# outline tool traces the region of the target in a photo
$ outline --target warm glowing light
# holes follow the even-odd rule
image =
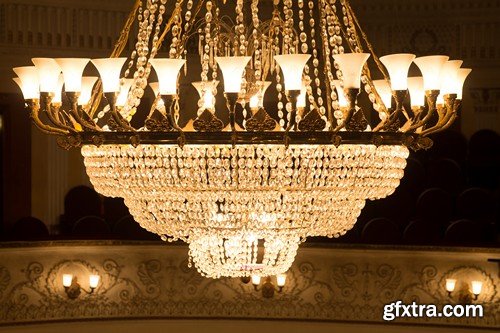
[[[104,93],[116,92],[120,92],[120,76],[122,68],[127,58],[101,58],[99,59],[92,59],[92,62],[99,72],[101,78],[102,84],[102,88]]]
[[[455,279],[446,279],[446,291],[451,293],[452,292],[455,290],[457,280]]]
[[[62,104],[62,88],[64,84],[64,77],[61,73],[59,76],[57,87],[54,94],[52,101],[53,104]]]
[[[267,90],[271,84],[273,82],[267,81],[263,82],[258,82],[257,84],[259,87],[259,91],[254,95],[250,98],[250,108],[253,109],[263,108],[264,97]]]
[[[38,72],[35,66],[25,66],[13,68],[13,71],[18,75],[18,79],[13,79],[18,85],[22,91],[25,100],[32,99],[39,99],[39,79]]]
[[[251,57],[246,57],[241,56],[237,57],[214,57],[221,70],[223,75],[224,83],[224,91],[227,93],[239,93],[241,90],[242,79],[245,68],[251,59]]]
[[[90,288],[95,289],[98,285],[100,280],[100,276],[98,275],[90,275],[89,278],[89,284]]]
[[[177,95],[177,84],[180,71],[182,67],[187,61],[183,59],[150,59],[151,64],[155,70],[159,81],[159,93],[162,95]]]
[[[340,108],[344,108],[349,106],[348,100],[346,99],[344,91],[342,87],[341,86],[341,81],[339,80],[334,80],[333,83],[336,89],[338,102],[339,102],[339,106]]]
[[[471,284],[471,291],[475,296],[479,296],[477,295],[481,294],[482,288],[483,283],[480,281],[472,281]]]
[[[408,89],[410,94],[411,106],[412,107],[423,107],[425,104],[425,98],[424,81],[423,77],[411,77],[409,78],[408,79]]]
[[[278,63],[283,73],[284,79],[284,86],[287,91],[298,90],[302,90],[302,77],[305,66],[312,55],[306,54],[289,54],[287,55],[278,55],[274,56],[275,61]]]
[[[257,275],[252,275],[251,278],[252,284],[256,286],[260,284],[261,280],[261,276]]]
[[[384,64],[387,69],[389,73],[391,84],[392,90],[405,90],[408,88],[408,84],[407,80],[409,68],[416,56],[413,54],[393,54],[381,57],[380,56],[380,61]]]
[[[441,72],[444,65],[449,58],[450,57],[444,56],[426,56],[417,58],[414,61],[419,68],[422,74],[424,81],[424,90],[440,90],[441,86]]]
[[[55,93],[58,87],[59,76],[61,72],[61,68],[55,60],[51,58],[33,58],[32,61],[37,69],[39,76],[40,88],[40,92]]]
[[[360,87],[361,76],[363,67],[370,56],[370,54],[366,53],[347,53],[345,54],[339,54],[333,55],[334,61],[338,64],[343,77],[343,85],[345,89],[359,89]]]
[[[82,78],[83,72],[88,63],[91,59],[83,58],[57,58],[56,61],[61,68],[62,72],[64,76],[65,86],[65,92],[80,92],[82,87]]]
[[[70,287],[72,283],[73,278],[72,274],[63,274],[63,286],[66,287]]]
[[[296,105],[298,109],[303,109],[306,107],[307,99],[307,88],[304,84],[301,89],[301,91],[298,97],[297,98],[297,105]]]
[[[205,82],[199,81],[197,82],[193,82],[192,84],[196,89],[201,99],[202,103],[200,108],[215,111],[215,104],[216,100],[214,94],[214,92],[218,85],[220,81],[211,81]]]
[[[120,91],[117,98],[116,102],[116,106],[121,108],[122,107],[126,104],[129,92],[134,81],[134,79],[124,79],[123,83],[120,87]]]
[[[472,69],[466,68],[460,68],[457,73],[457,77],[455,83],[452,93],[456,93],[457,95],[457,99],[462,100],[463,96],[463,87],[466,80],[470,73],[471,73]]]
[[[286,282],[286,274],[280,274],[276,276],[277,280],[277,286],[280,287],[284,287],[284,286]]]
[[[441,73],[440,81],[441,87],[441,94],[442,96],[455,93],[455,89],[456,85],[458,71],[462,65],[463,61],[459,60],[453,60],[451,61],[447,61],[443,66]]]
[[[90,102],[93,88],[98,78],[99,77],[82,77],[81,91],[78,100],[78,105],[83,106],[85,106]]]
[[[385,80],[374,80],[373,83],[377,92],[382,100],[382,101],[387,109],[390,109],[392,106],[392,90],[390,84]]]

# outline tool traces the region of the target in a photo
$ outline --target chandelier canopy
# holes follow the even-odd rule
[[[299,244],[311,236],[340,237],[352,228],[367,200],[384,198],[394,192],[404,174],[409,149],[429,148],[433,143],[427,136],[452,126],[459,113],[464,82],[471,69],[460,68],[463,62],[439,55],[417,57],[412,54],[395,54],[377,58],[347,0],[199,1],[137,0],[110,59],[32,58],[34,66],[13,68],[34,122],[42,131],[58,136],[58,144],[64,148],[81,147],[88,175],[96,190],[106,196],[123,198],[131,213],[141,226],[169,241],[182,240],[189,244],[189,257],[202,275],[215,278],[223,276],[277,275],[286,272],[294,260]],[[198,93],[199,99],[195,110],[184,109],[190,94],[179,84],[188,81]],[[128,57],[121,57],[134,21],[138,27],[135,49]],[[139,106],[152,91],[154,100],[146,115]],[[82,76],[90,61],[98,70],[100,77]],[[407,77],[413,62],[422,72],[422,77]],[[380,80],[374,80],[371,69],[379,72]]]

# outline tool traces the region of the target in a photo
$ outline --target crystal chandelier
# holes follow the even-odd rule
[[[445,55],[416,57],[412,54],[397,54],[377,58],[347,0],[280,0],[268,1],[148,0],[137,1],[110,58],[103,59],[33,58],[34,66],[16,67],[14,71],[35,125],[45,133],[57,135],[59,145],[64,148],[81,147],[88,175],[96,190],[107,197],[123,197],[133,216],[142,227],[169,241],[182,240],[189,244],[189,257],[201,274],[208,277],[270,276],[286,272],[294,260],[299,244],[311,236],[340,237],[353,227],[366,201],[383,198],[394,192],[403,176],[409,149],[429,148],[433,143],[427,136],[452,126],[459,113],[464,82],[471,69],[461,68],[462,61],[449,61]],[[187,96],[178,87],[188,79],[200,95],[195,111],[181,108]],[[150,86],[155,98],[143,123],[134,126],[141,114],[138,108]],[[128,58],[121,57],[134,21],[138,27],[135,49]],[[91,60],[101,77],[81,76]],[[423,76],[407,78],[412,62],[418,66]],[[374,69],[383,80],[372,80]],[[197,48],[194,57],[187,49]]]

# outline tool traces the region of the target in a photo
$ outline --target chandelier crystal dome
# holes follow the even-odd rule
[[[313,236],[341,237],[353,227],[366,202],[387,197],[396,190],[403,175],[410,149],[429,148],[433,143],[427,136],[452,126],[460,110],[463,85],[471,69],[460,68],[462,61],[451,61],[445,56],[388,55],[379,59],[361,31],[355,14],[347,0],[297,0],[249,1],[137,0],[111,56],[103,59],[51,58],[33,58],[34,66],[16,67],[14,80],[21,88],[35,125],[46,133],[57,135],[59,145],[64,148],[80,147],[91,182],[98,192],[108,197],[122,197],[137,222],[166,241],[181,240],[188,243],[190,261],[202,275],[213,278],[280,275],[290,268],[301,243]],[[134,22],[137,26],[136,49],[127,57],[123,52]],[[139,107],[152,92],[154,99],[146,114]],[[96,67],[100,77],[83,76],[90,64]],[[420,69],[422,76],[407,78],[411,66]],[[357,100],[360,94],[367,94],[369,104]],[[193,93],[200,100],[190,103]],[[370,117],[372,107],[379,117]]]

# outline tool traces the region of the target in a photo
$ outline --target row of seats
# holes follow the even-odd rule
[[[134,240],[159,240],[158,236],[149,232],[142,228],[139,224],[135,222],[132,216],[128,215],[121,218],[112,226],[102,218],[97,216],[86,216],[79,219],[75,222],[70,233],[59,237],[50,235],[47,226],[39,219],[32,217],[23,218],[17,221],[6,236],[6,240],[41,240],[56,239],[60,238],[65,239],[111,239]]]

